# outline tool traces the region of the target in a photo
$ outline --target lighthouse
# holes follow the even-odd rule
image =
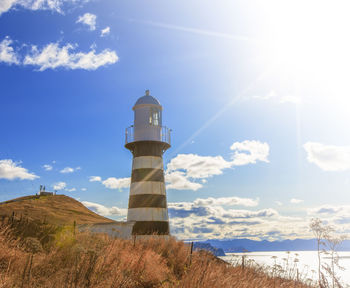
[[[146,90],[145,95],[139,98],[133,107],[134,115],[134,124],[126,129],[125,147],[133,153],[133,158],[127,220],[134,223],[132,230],[132,235],[136,236],[149,235],[169,235],[169,226],[165,185],[164,180],[164,176],[163,153],[171,147],[170,136],[171,130],[162,125],[162,107],[157,99],[149,94],[149,90]]]

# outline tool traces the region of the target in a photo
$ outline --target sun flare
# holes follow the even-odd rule
[[[263,48],[262,55],[272,68],[273,74],[285,86],[297,88],[303,86],[304,94],[298,96],[307,101],[323,98],[328,103],[336,103],[346,105],[350,104],[350,88],[348,81],[350,74],[350,36],[349,32],[350,22],[349,14],[350,8],[350,1],[294,1],[286,3],[286,1],[264,1],[265,19],[268,28],[260,42]]]

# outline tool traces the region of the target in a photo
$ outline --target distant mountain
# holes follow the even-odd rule
[[[16,217],[24,217],[30,220],[38,220],[49,224],[62,225],[72,225],[75,220],[77,224],[113,223],[115,221],[96,214],[87,208],[80,202],[70,197],[63,195],[54,195],[44,196],[34,195],[32,196],[27,196],[18,198],[0,203],[0,217],[10,216],[14,213]]]
[[[225,253],[223,249],[214,247],[209,243],[197,242],[195,242],[193,246],[194,250],[204,250],[209,251],[213,253],[213,255],[218,256],[225,256]]]
[[[239,239],[217,240],[214,239],[205,241],[204,243],[208,243],[217,248],[220,248],[229,253],[238,252],[243,252],[244,249],[248,251],[308,251],[317,250],[317,244],[316,239],[297,239],[293,240],[273,241],[269,241],[265,240],[261,241],[257,241],[248,239]],[[339,248],[338,251],[350,251],[350,240],[345,240]]]

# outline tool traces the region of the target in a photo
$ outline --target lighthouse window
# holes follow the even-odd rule
[[[160,115],[160,111],[159,113],[158,109],[151,108],[150,112],[149,123],[151,125],[159,126],[157,125],[159,125]]]

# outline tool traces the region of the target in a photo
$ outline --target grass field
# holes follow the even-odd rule
[[[44,224],[38,221],[30,221],[24,218],[20,219],[4,218],[0,228],[0,287],[60,287],[125,287],[129,288],[142,287],[186,287],[190,288],[237,287],[309,287],[302,283],[278,277],[271,277],[263,270],[257,267],[235,267],[217,258],[208,252],[202,251],[196,251],[191,254],[190,246],[173,238],[166,239],[132,240],[114,239],[102,234],[79,233],[71,226],[57,226],[50,224]]]

